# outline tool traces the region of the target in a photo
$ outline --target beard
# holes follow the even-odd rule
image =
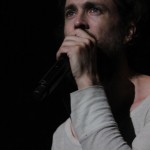
[[[121,78],[126,77],[128,76],[128,72],[127,61],[125,53],[126,46],[123,41],[124,41],[124,36],[123,31],[116,28],[109,33],[104,35],[102,39],[97,42],[97,52],[96,50],[97,56],[97,68],[99,77],[102,83],[106,83],[109,82],[115,78]]]

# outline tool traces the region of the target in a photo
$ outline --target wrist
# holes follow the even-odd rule
[[[82,89],[84,89],[95,85],[99,85],[99,82],[96,82],[91,79],[88,75],[84,74],[85,75],[81,75],[83,76],[75,79],[76,81],[77,86],[79,90]]]

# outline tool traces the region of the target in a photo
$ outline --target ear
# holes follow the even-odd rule
[[[130,23],[130,24],[127,31],[127,35],[125,37],[124,42],[125,44],[130,42],[133,38],[133,34],[134,35],[136,31],[136,27],[134,23]]]

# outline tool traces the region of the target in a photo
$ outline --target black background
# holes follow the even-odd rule
[[[30,0],[22,1],[10,1],[2,0],[0,5],[1,15],[1,49],[2,65],[1,74],[3,75],[2,82],[4,81],[4,86],[2,83],[0,88],[4,88],[4,93],[2,90],[1,102],[4,102],[2,112],[2,121],[4,134],[5,144],[3,149],[14,150],[43,150],[50,149],[51,147],[52,134],[58,126],[61,123],[69,116],[62,100],[63,96],[60,94],[64,92],[65,86],[63,82],[63,88],[58,88],[57,93],[55,93],[44,101],[38,101],[32,98],[33,91],[38,84],[38,82],[49,69],[53,65],[56,60],[55,54],[58,49],[60,40],[57,38],[58,32],[57,27],[59,26],[60,16],[58,9],[58,1],[28,1]]]

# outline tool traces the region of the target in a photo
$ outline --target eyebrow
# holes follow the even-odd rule
[[[67,10],[72,9],[76,9],[76,6],[73,4],[71,4],[65,7],[65,13],[66,11]]]
[[[95,2],[87,2],[86,4],[85,2],[84,8],[89,8],[97,6],[102,8],[106,10],[108,9],[107,6],[101,3]]]

